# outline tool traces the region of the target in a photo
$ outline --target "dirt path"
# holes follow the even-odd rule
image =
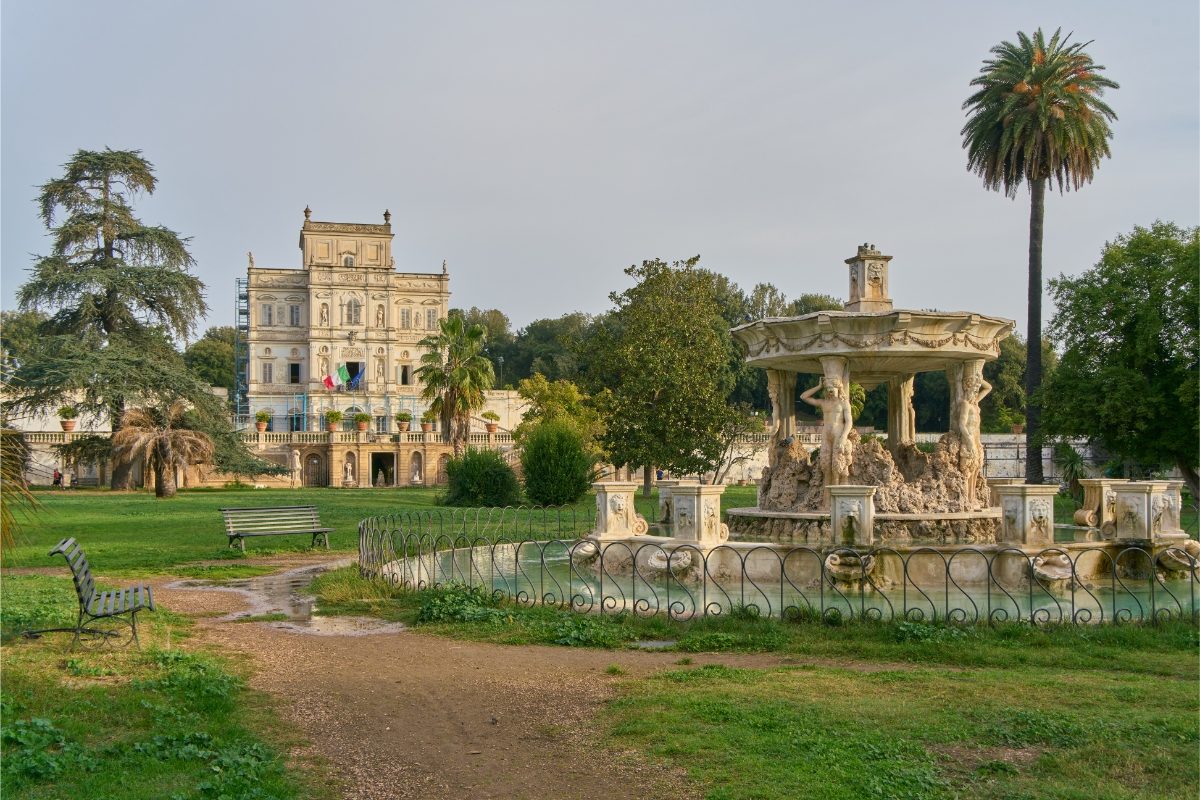
[[[331,765],[346,798],[507,798],[600,800],[635,797],[688,798],[699,796],[680,773],[647,761],[635,752],[617,752],[606,746],[594,716],[613,695],[619,678],[604,673],[614,663],[633,676],[666,668],[680,657],[676,654],[492,645],[457,641],[408,631],[368,636],[317,636],[279,630],[263,624],[218,622],[210,616],[198,620],[198,639],[249,656],[253,670],[252,685],[277,699],[281,715],[313,743],[299,757],[317,756]],[[235,611],[245,604],[236,593],[154,588],[162,606],[192,614]]]

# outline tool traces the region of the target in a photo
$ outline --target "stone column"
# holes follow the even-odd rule
[[[796,429],[795,414],[795,391],[796,373],[773,369],[766,369],[769,396],[771,400],[774,426],[769,446],[768,459],[773,467],[776,446],[782,441],[794,435]]]
[[[836,544],[860,547],[869,547],[874,545],[873,527],[875,510],[873,499],[876,492],[876,486],[858,485],[830,486],[832,527]]]
[[[674,487],[680,484],[680,481],[674,480],[660,480],[655,483],[658,490],[658,521],[664,523],[672,521],[672,491]]]
[[[728,528],[721,520],[721,508],[720,499],[725,487],[721,485],[704,485],[693,483],[680,483],[672,489],[672,498],[674,507],[673,538],[678,541],[705,547],[717,546],[728,540]]]
[[[1054,499],[1059,488],[1055,485],[1014,484],[1005,486],[997,486],[995,490],[999,498],[1002,511],[1001,540],[1006,543],[1015,543],[1033,547],[1049,547],[1053,545]]]
[[[593,483],[593,488],[596,494],[597,514],[592,537],[601,540],[625,539],[634,536],[645,534],[648,529],[648,522],[635,511],[634,496],[640,484],[630,481]]]
[[[903,377],[895,377],[888,380],[888,412],[887,447],[894,456],[902,446],[915,444],[915,411],[913,403],[915,375],[910,374]]]

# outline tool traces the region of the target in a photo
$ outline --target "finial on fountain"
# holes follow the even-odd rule
[[[856,255],[844,261],[850,268],[850,287],[849,298],[843,307],[847,311],[876,312],[891,311],[893,306],[889,293],[888,263],[893,257],[881,254],[874,244],[865,242],[858,246]]]

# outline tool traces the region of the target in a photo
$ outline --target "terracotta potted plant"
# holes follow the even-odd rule
[[[437,419],[437,415],[430,410],[426,410],[421,417],[421,430],[425,432],[431,431],[434,423]]]
[[[267,426],[271,419],[271,413],[265,410],[261,410],[255,413],[255,427],[258,432],[262,432],[266,430]]]
[[[405,432],[410,429],[412,418],[412,414],[406,411],[402,411],[395,415],[395,419],[398,431]]]
[[[325,418],[327,431],[332,432],[336,431],[343,418],[343,413],[336,410],[330,410],[325,413]]]
[[[488,433],[493,434],[497,432],[500,418],[494,411],[488,410],[481,414],[482,419],[485,420],[485,426]]]
[[[58,409],[57,414],[60,419],[60,424],[63,431],[68,432],[74,431],[77,425],[76,418],[78,414],[77,410],[71,406],[64,405]]]
[[[372,418],[370,414],[365,412],[359,412],[354,414],[353,420],[358,431],[366,431]]]

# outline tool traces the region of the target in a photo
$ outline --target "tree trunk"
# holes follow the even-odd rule
[[[1042,346],[1041,323],[1042,285],[1042,257],[1044,206],[1046,179],[1042,178],[1030,182],[1031,206],[1029,230],[1027,359],[1025,387],[1026,391],[1026,462],[1025,481],[1029,484],[1040,484],[1044,483],[1042,451],[1040,440],[1040,425],[1041,411],[1040,400],[1036,395],[1042,380]]]
[[[131,459],[113,459],[110,481],[110,489],[116,491],[124,491],[132,489],[133,464]],[[120,430],[124,409],[122,400],[118,399],[109,404],[110,427],[114,435]]]
[[[1177,464],[1181,474],[1194,499],[1200,498],[1200,477],[1197,472],[1196,468],[1180,459]]]
[[[652,468],[648,465],[643,467],[643,497],[647,498],[651,496],[652,488]]]

